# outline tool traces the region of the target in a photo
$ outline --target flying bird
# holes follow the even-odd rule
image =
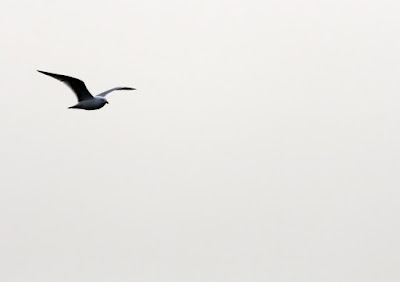
[[[136,90],[135,88],[127,87],[116,87],[103,92],[95,96],[93,96],[87,89],[83,81],[79,80],[79,79],[63,75],[51,73],[43,71],[38,70],[38,72],[45,74],[65,83],[75,94],[79,102],[75,105],[68,108],[90,110],[94,110],[102,108],[105,104],[109,104],[105,97],[109,93],[116,90]]]

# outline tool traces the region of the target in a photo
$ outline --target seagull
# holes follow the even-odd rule
[[[111,92],[117,90],[136,90],[135,88],[127,87],[116,87],[103,92],[95,96],[93,96],[87,89],[83,81],[76,78],[58,74],[51,73],[43,71],[37,70],[41,73],[52,77],[56,79],[65,83],[75,94],[77,96],[78,102],[76,105],[69,107],[75,109],[94,110],[102,108],[106,104],[109,102],[104,97]]]

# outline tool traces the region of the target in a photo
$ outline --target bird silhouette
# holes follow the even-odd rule
[[[107,95],[111,92],[117,90],[136,90],[135,88],[127,87],[116,87],[103,92],[95,96],[92,95],[88,90],[84,82],[76,78],[64,75],[56,74],[38,70],[41,73],[47,75],[65,83],[75,94],[79,102],[76,105],[69,107],[74,109],[95,110],[102,108],[105,104],[109,104],[105,97]]]

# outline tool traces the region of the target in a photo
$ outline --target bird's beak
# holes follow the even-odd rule
[[[107,104],[109,104],[107,100],[106,103]]]

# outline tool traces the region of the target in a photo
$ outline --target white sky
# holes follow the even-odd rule
[[[366,0],[304,1],[177,1],[6,1],[0,11],[1,138],[0,159],[0,281],[15,282],[162,281],[181,282],[275,282],[400,281],[399,208],[400,133],[399,93],[400,49],[400,2]],[[84,80],[89,90],[96,94],[115,86],[130,86],[139,89],[134,92],[115,92],[107,96],[110,104],[97,111],[67,110],[77,102],[71,91],[60,82],[38,73],[36,69],[73,76]]]

